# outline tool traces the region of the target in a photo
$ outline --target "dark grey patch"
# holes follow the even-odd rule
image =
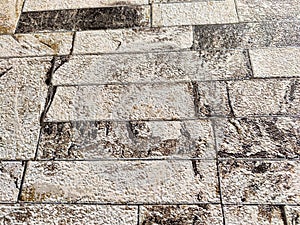
[[[117,7],[111,7],[97,8],[81,9],[59,10],[52,11],[26,12],[22,13],[15,33],[25,33],[41,31],[58,31],[56,30],[72,31],[87,30],[124,28],[148,25],[148,22],[143,22],[144,16],[142,13],[143,7],[139,6],[121,6]]]
[[[271,163],[261,163],[260,165],[253,167],[252,172],[255,173],[263,173],[267,172],[270,167],[271,167]]]
[[[199,90],[198,83],[196,82],[192,82],[192,91],[194,100],[194,104],[195,114],[197,116],[199,112],[200,98],[199,94]],[[208,112],[211,113],[211,111]]]
[[[194,49],[207,49],[220,48],[218,49],[242,48],[247,49],[247,48],[270,47],[293,46],[300,46],[300,22],[283,22],[273,21],[271,22],[247,23],[228,24],[212,25],[205,25],[195,26],[194,32],[195,40],[193,46]]]

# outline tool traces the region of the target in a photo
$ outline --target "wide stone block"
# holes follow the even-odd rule
[[[159,120],[187,118],[193,118],[195,114],[193,102],[192,85],[183,83],[168,85],[163,84],[133,85],[113,85],[91,86],[86,86],[58,87],[51,106],[47,114],[46,119],[48,121],[101,120],[150,120],[159,119]]]
[[[36,202],[76,202],[119,203],[150,203],[163,204],[167,203],[172,204],[203,202],[219,202],[218,194],[217,175],[216,165],[215,161],[158,161],[89,161],[29,162],[28,170],[26,176],[21,196],[21,201]]]
[[[216,134],[216,138],[218,145],[218,153],[219,157],[250,158],[300,158],[300,122],[299,118],[278,117],[268,118],[270,117],[253,118],[239,118],[217,119],[215,124]]]
[[[44,107],[47,94],[46,75],[51,66],[51,58],[22,58],[18,59],[10,59],[0,60],[0,72],[1,76],[0,83],[0,103],[1,107],[0,112],[0,159],[29,159],[33,158],[37,147],[40,125],[40,116]]]
[[[250,50],[250,56],[253,68],[254,77],[300,77],[300,48],[266,48],[262,49],[256,49]]]
[[[109,224],[132,225],[137,225],[137,206],[120,206],[98,205],[82,205],[78,204],[74,205],[68,205],[58,204],[54,205],[46,204],[16,204],[12,205],[0,205],[0,224],[33,224],[37,225],[52,224],[90,224],[94,225],[99,224]]]
[[[196,224],[209,225],[213,224],[215,225],[219,225],[223,224],[222,219],[223,221],[221,209],[220,205],[204,204],[200,204],[198,205],[168,205],[142,206],[140,209],[140,224],[146,225],[150,225],[155,223],[158,224]]]
[[[21,183],[23,172],[23,166],[21,162],[6,162],[0,161],[0,184],[1,182],[0,191],[0,202],[16,202],[19,194],[19,190]]]
[[[77,122],[55,123],[45,123],[42,128],[41,139],[39,145],[38,158],[43,159],[98,159],[121,158],[196,158],[211,159],[216,157],[211,122],[207,120],[193,120],[189,121],[150,121],[128,122]]]
[[[145,28],[129,29],[107,30],[90,31],[78,32],[76,35],[74,47],[74,54],[95,53],[104,53],[127,52],[136,52],[159,51],[188,49],[192,46],[193,40],[193,32],[191,26],[184,26],[180,27],[160,28]]]
[[[210,2],[202,1],[177,3],[153,4],[152,7],[152,25],[156,27],[165,26],[191,25],[206,24],[234,23],[239,21],[236,13],[234,0],[225,0],[223,1],[208,1]]]
[[[224,203],[233,203],[274,204],[295,204],[299,203],[300,199],[299,182],[300,184],[300,161],[255,161],[251,160],[247,161],[237,160],[225,160],[220,162],[221,189]]]

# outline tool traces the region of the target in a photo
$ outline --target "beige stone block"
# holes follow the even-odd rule
[[[0,5],[0,34],[11,34],[15,31],[19,17],[20,16],[24,0],[1,0]]]

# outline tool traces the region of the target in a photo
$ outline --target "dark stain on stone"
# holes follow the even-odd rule
[[[291,103],[295,98],[294,94],[295,94],[296,87],[298,84],[298,82],[296,81],[292,83],[290,88],[289,97],[290,98],[288,98]]]
[[[270,138],[274,141],[278,141],[283,142],[285,139],[285,133],[281,131],[281,130],[277,128],[276,123],[276,119],[275,117],[273,121],[271,120],[266,121],[268,120],[266,120],[264,121],[265,127],[266,132],[268,133]]]
[[[200,101],[199,90],[198,83],[196,82],[192,82],[192,90],[194,101],[194,106],[196,117],[199,113],[199,109]]]
[[[235,115],[232,104],[230,96],[230,92],[229,87],[227,82],[225,82],[226,86],[226,90],[228,105],[230,110],[229,115],[229,116],[234,117],[235,117]]]
[[[23,12],[21,15],[18,26],[15,33],[26,33],[40,31],[52,31],[61,30],[74,31],[85,30],[108,29],[125,28],[148,25],[145,21],[143,23],[144,16],[142,12],[143,10],[143,6],[120,6],[116,7],[109,7],[97,8],[79,9],[57,10],[50,11],[30,12]]]
[[[2,72],[0,72],[0,78],[3,76],[13,68],[11,67]]]
[[[267,172],[270,167],[271,167],[271,163],[261,163],[260,165],[253,167],[252,172],[253,173],[263,173]]]

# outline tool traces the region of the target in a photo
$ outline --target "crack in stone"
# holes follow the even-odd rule
[[[197,82],[193,81],[192,84],[192,89],[194,101],[194,105],[195,115],[197,117],[199,113],[200,95],[199,97],[199,87]]]
[[[229,108],[230,110],[230,115],[231,117],[235,117],[235,115],[232,104],[229,92],[229,87],[227,82],[225,82],[226,86],[227,99]]]
[[[281,215],[280,215],[284,224],[284,225],[288,225],[288,222],[286,214],[285,207],[284,205],[280,205],[279,207]]]
[[[0,78],[3,76],[13,68],[14,67],[11,67],[9,68],[4,71],[0,73]]]
[[[41,112],[40,122],[41,126],[44,122],[44,120],[49,109],[53,101],[57,88],[58,87],[54,86],[51,85],[48,90],[48,93],[46,99],[45,107],[42,113]]]

